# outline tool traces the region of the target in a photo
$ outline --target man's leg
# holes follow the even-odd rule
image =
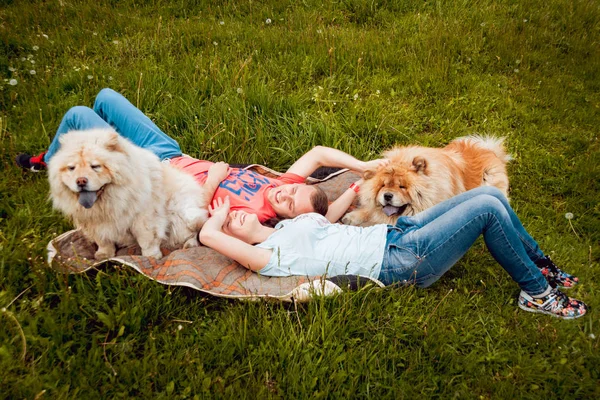
[[[75,130],[84,130],[98,128],[110,129],[110,125],[91,109],[83,106],[75,106],[68,110],[63,117],[63,118],[48,150],[44,156],[44,162],[48,162],[58,150],[60,146],[59,138],[67,132]]]
[[[181,156],[182,154],[180,147],[176,141],[168,136],[163,132],[145,115],[125,98],[120,94],[111,89],[105,88],[100,91],[97,96],[94,105],[94,111],[120,134],[139,146],[153,152],[162,160]]]

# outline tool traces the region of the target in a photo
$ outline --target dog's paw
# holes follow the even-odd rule
[[[183,248],[184,249],[193,248],[191,247],[196,247],[200,246],[200,244],[197,238],[199,236],[195,235],[194,236],[190,238],[184,243]]]
[[[361,213],[357,211],[353,211],[345,215],[341,220],[342,223],[348,225],[352,225],[356,226],[360,225],[363,221],[361,215]]]
[[[159,247],[155,247],[147,248],[142,248],[142,255],[145,257],[151,257],[157,259],[161,259],[163,256],[162,252],[161,252]]]
[[[101,260],[108,259],[114,257],[116,253],[114,247],[110,246],[112,247],[99,247],[94,256],[96,260]]]

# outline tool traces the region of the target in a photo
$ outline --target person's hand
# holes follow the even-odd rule
[[[375,159],[370,161],[365,162],[365,166],[364,171],[376,171],[381,168],[384,168],[389,165],[391,161],[388,159],[383,158],[379,159]]]
[[[223,181],[229,174],[230,171],[229,164],[224,162],[217,162],[210,166],[208,170],[208,175],[207,179],[213,180],[219,183]]]
[[[212,204],[208,206],[208,209],[210,216],[209,220],[204,224],[203,229],[207,226],[207,229],[221,229],[229,213],[230,205],[229,196],[226,196],[224,201],[221,197],[214,200]]]

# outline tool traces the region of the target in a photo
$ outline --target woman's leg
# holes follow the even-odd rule
[[[483,194],[472,198],[457,205],[421,227],[411,230],[404,234],[396,230],[390,229],[383,263],[379,279],[386,284],[397,282],[413,282],[419,287],[428,287],[437,280],[459,260],[472,245],[479,235],[483,234],[487,246],[493,256],[520,286],[522,290],[519,299],[519,307],[527,311],[547,314],[566,319],[578,318],[586,314],[587,306],[583,302],[570,298],[556,289],[552,289],[540,271],[529,257],[507,210],[502,202],[494,196]]]
[[[507,212],[511,222],[526,251],[530,259],[535,262],[544,257],[544,254],[537,243],[526,230],[523,226],[520,220],[510,205],[508,200],[500,190],[495,187],[487,186],[481,186],[456,196],[411,217],[404,217],[404,224],[408,225],[413,224],[417,226],[424,226],[455,207],[456,206],[477,196],[482,195],[488,195],[493,197],[500,201]]]
[[[73,130],[84,130],[98,128],[110,128],[110,125],[91,109],[83,106],[75,106],[68,110],[63,117],[56,134],[53,139],[46,153],[43,157],[46,164],[60,148],[59,138],[66,133]]]
[[[494,196],[480,194],[458,202],[435,218],[420,218],[422,225],[400,236],[392,243],[388,243],[389,250],[385,256],[389,267],[395,263],[394,258],[405,262],[406,252],[413,252],[415,262],[413,266],[397,265],[396,280],[414,280],[417,286],[426,287],[435,282],[461,258],[482,233],[487,246],[493,256],[520,286],[526,292],[534,296],[544,293],[548,288],[548,284],[528,254],[504,204]],[[428,213],[430,217],[436,213]]]
[[[181,156],[182,154],[180,147],[176,141],[168,136],[163,132],[145,115],[125,98],[120,94],[111,89],[105,88],[100,91],[97,96],[94,105],[94,111],[120,134],[130,140],[135,144],[143,148],[150,150],[154,153],[162,160]]]

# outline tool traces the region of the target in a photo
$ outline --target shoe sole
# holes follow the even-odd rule
[[[538,313],[551,316],[557,318],[563,319],[570,320],[585,316],[587,313],[587,308],[585,313],[575,316],[563,316],[541,310],[529,308],[524,306],[519,303],[518,305],[522,310],[533,313]]]

